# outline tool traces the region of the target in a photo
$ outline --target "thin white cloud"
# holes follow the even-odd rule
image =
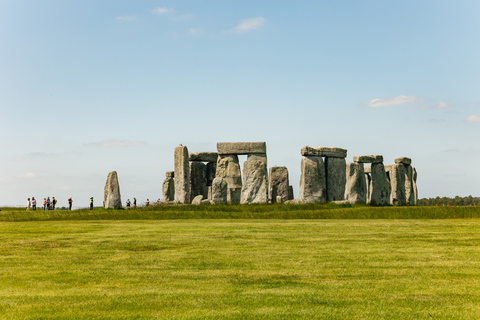
[[[444,102],[440,102],[435,106],[438,108],[450,108],[451,106],[451,105]]]
[[[131,21],[133,21],[137,19],[137,17],[135,16],[117,16],[115,19],[115,20],[120,21],[126,22]]]
[[[175,10],[171,8],[161,7],[159,7],[154,9],[153,8],[152,13],[157,14],[163,14],[167,13],[172,12]]]
[[[231,31],[235,33],[243,33],[251,31],[259,28],[265,24],[266,20],[266,19],[260,16],[260,17],[246,19],[241,21],[238,25],[234,27]]]
[[[97,147],[130,147],[141,146],[146,145],[146,142],[142,141],[117,140],[111,139],[109,140],[105,140],[98,142],[91,143],[85,144],[86,146]]]
[[[20,179],[32,179],[37,177],[37,174],[30,172],[26,172],[28,173],[20,174],[16,175],[15,178]]]
[[[378,99],[372,99],[367,105],[372,108],[387,107],[398,105],[403,105],[403,104],[419,102],[425,100],[414,96],[409,96],[401,95],[399,96],[382,99],[376,98]]]
[[[471,115],[467,117],[465,119],[466,122],[480,122],[480,115]]]

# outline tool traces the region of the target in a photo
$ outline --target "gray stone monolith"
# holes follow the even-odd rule
[[[175,192],[176,202],[185,204],[190,203],[190,174],[189,155],[187,147],[180,144],[179,146],[175,148],[174,157],[174,174],[175,178],[174,182],[175,186]]]
[[[306,146],[301,149],[301,155],[304,156],[314,156],[327,157],[346,158],[347,154],[347,150],[345,149],[334,147],[314,147]]]
[[[204,196],[206,192],[207,178],[206,180],[206,166],[203,162],[197,161],[190,161],[190,195],[192,202],[195,197],[199,195]]]
[[[293,200],[294,198],[294,194],[293,185],[292,187],[290,184],[288,193],[288,197],[287,201],[289,200]]]
[[[212,183],[211,200],[212,204],[226,204],[227,202],[227,183],[225,179],[220,177],[216,177],[213,181]]]
[[[227,184],[227,202],[236,204],[240,203],[242,183],[240,168],[238,157],[237,155],[222,155],[218,157],[216,172],[216,177],[223,178]]]
[[[414,187],[413,170],[411,165],[404,165],[405,167],[405,196],[406,204],[409,205],[415,205],[415,194]]]
[[[365,177],[367,190],[366,191],[367,198],[366,203],[369,204],[371,199],[371,184],[372,180],[371,179],[370,172],[366,172],[366,169],[365,171]]]
[[[301,171],[299,195],[299,201],[306,203],[326,203],[326,185],[325,166],[322,157],[318,156],[303,156],[301,162]]]
[[[283,166],[275,166],[269,168],[269,194],[270,202],[275,203],[278,196],[282,198],[282,202],[289,200],[289,178],[288,171],[287,167]]]
[[[210,162],[216,162],[217,160],[218,154],[215,152],[195,152],[193,153],[189,153],[189,160],[191,161]]]
[[[259,155],[249,155],[247,159],[243,165],[243,183],[241,191],[241,198],[240,203],[244,204],[253,203],[267,203],[267,197],[268,179],[266,159],[266,155],[259,158]]]
[[[412,167],[413,172],[413,176],[414,194],[415,201],[414,205],[417,205],[418,201],[418,197],[417,180],[417,172],[415,168],[416,167]]]
[[[388,181],[384,166],[382,163],[373,163],[371,167],[371,177],[370,204],[374,206],[385,206],[390,204],[390,185]]]
[[[365,178],[364,167],[363,163],[348,163],[346,170],[346,179],[345,198],[349,203],[356,204],[365,204],[367,199],[367,188]]]
[[[327,195],[327,201],[339,201],[344,200],[346,180],[346,163],[345,158],[327,157],[325,159],[326,185]]]
[[[121,209],[122,207],[121,197],[118,179],[117,172],[113,171],[108,174],[104,190],[104,207],[107,209],[111,208],[112,209]]]
[[[217,145],[217,149],[218,155],[231,155],[233,154],[238,155],[261,154],[266,154],[266,142],[218,142]]]
[[[162,188],[163,202],[171,202],[175,200],[175,192],[174,175],[174,171],[170,171],[166,173],[166,178],[163,183]]]
[[[401,205],[406,205],[405,190],[405,167],[403,163],[399,163],[397,164],[389,166],[389,175],[390,179],[391,191],[390,204]]]

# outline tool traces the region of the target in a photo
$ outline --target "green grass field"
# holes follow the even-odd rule
[[[55,212],[49,212],[50,216],[28,212],[33,221],[26,221],[24,210],[3,208],[1,212],[0,233],[0,319],[476,319],[480,318],[480,219],[476,219],[479,208],[471,207],[464,210],[452,206],[435,219],[385,219],[363,219],[367,217],[379,217],[379,212],[367,214],[380,208],[305,207],[306,217],[298,219],[301,207],[264,209],[260,206],[225,206],[224,210],[186,206],[177,210],[171,208],[111,211],[100,209],[57,212],[64,215],[54,219]],[[345,211],[364,212],[362,219],[325,219],[333,210],[346,217]],[[426,215],[415,208],[392,208],[384,208],[394,216],[399,213],[393,209],[405,209],[409,217]],[[206,219],[187,219],[206,210],[212,210]],[[474,219],[452,219],[461,212]],[[239,219],[250,212],[255,219]],[[226,215],[238,219],[212,219]],[[305,219],[312,213],[317,219]],[[259,219],[263,215],[273,219]],[[178,219],[167,218],[176,214]],[[131,220],[125,220],[126,213]]]

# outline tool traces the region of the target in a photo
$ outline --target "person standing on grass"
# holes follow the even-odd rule
[[[46,204],[47,211],[48,210],[52,209],[50,207],[51,204],[50,197],[47,197]]]
[[[32,197],[32,201],[31,204],[32,202],[32,207],[33,211],[36,211],[36,205],[37,203],[34,197]]]
[[[93,202],[93,197],[91,197],[90,200],[90,210],[93,210],[93,206],[94,200]]]
[[[130,200],[128,199],[127,198],[126,204],[126,208],[129,209],[131,204]]]
[[[31,206],[31,201],[29,197],[27,200],[27,206],[26,211],[29,211]]]
[[[146,206],[147,207],[148,207],[150,202],[149,203],[149,199],[147,197]]]
[[[136,199],[134,196],[133,201],[133,208],[136,208]]]
[[[43,204],[43,208],[44,212],[46,209],[46,205],[47,203],[46,198],[44,198]]]
[[[71,196],[68,200],[69,208],[69,210],[72,210],[72,205],[73,201]]]
[[[53,198],[52,196],[52,209],[55,210],[55,208],[57,201],[54,196]]]

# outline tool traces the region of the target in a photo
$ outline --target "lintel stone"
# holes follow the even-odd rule
[[[355,156],[353,157],[353,161],[357,163],[382,163],[383,161],[383,156],[381,155],[364,155],[362,156]]]
[[[301,149],[301,155],[304,156],[317,156],[326,157],[345,158],[347,155],[347,150],[345,149],[334,147],[314,147],[306,146]]]
[[[219,155],[233,154],[237,155],[260,154],[266,154],[266,142],[218,142],[217,145],[217,151]]]
[[[405,157],[399,157],[395,158],[395,163],[398,164],[402,163],[406,165],[410,165],[411,163],[411,158]]]
[[[215,152],[195,152],[193,153],[189,153],[189,161],[193,161],[210,162],[216,162],[218,157],[218,154]]]

